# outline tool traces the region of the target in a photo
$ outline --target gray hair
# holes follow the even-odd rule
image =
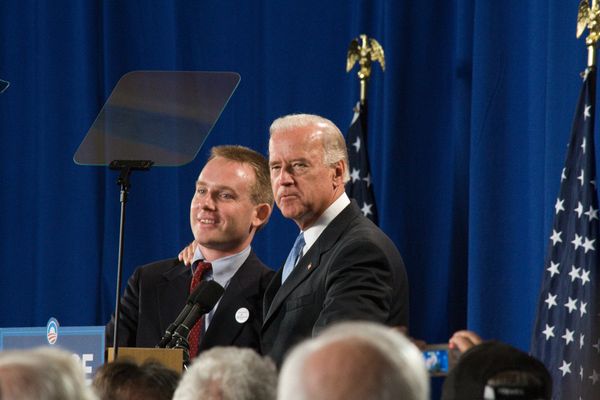
[[[0,352],[0,398],[7,399],[32,400],[95,400],[95,396],[85,380],[85,375],[82,367],[73,354],[56,348],[41,347],[29,350],[14,350]]]
[[[294,129],[308,127],[318,127],[323,134],[324,164],[331,166],[342,160],[346,166],[345,172],[343,178],[344,184],[350,180],[348,168],[348,154],[344,136],[336,125],[329,119],[313,114],[291,114],[276,119],[271,125],[269,130],[270,136],[282,132],[286,132]]]
[[[405,400],[425,400],[429,398],[429,378],[421,352],[401,333],[383,325],[370,322],[343,322],[326,329],[320,336],[306,340],[295,347],[285,360],[281,371],[278,392],[278,400],[336,400],[340,399],[351,400],[368,398],[374,400],[389,400],[401,398]]]
[[[185,373],[173,396],[173,400],[275,400],[277,383],[277,372],[274,363],[268,358],[259,355],[251,349],[232,347],[215,347],[200,354]]]

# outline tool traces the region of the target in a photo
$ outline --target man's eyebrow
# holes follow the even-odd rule
[[[295,162],[309,162],[309,159],[305,157],[299,157],[289,160],[285,161],[287,164]],[[274,160],[269,162],[269,165],[280,164],[281,164],[281,161]]]
[[[214,185],[212,186],[218,190],[229,190],[233,192],[237,192],[236,191],[233,187],[226,185]],[[201,186],[208,186],[205,182],[198,180],[196,182],[196,187]]]

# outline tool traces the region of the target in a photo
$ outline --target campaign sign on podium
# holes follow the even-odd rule
[[[59,327],[58,322],[52,317],[46,327],[0,328],[0,350],[25,349],[43,346],[56,346],[71,352],[78,357],[82,364],[88,380],[92,378],[100,366],[104,365],[105,345],[105,326],[73,327]]]

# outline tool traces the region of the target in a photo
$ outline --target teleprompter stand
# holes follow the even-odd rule
[[[74,156],[75,163],[82,165],[107,166],[112,170],[120,171],[117,183],[120,187],[120,198],[121,208],[119,230],[119,239],[113,343],[114,358],[118,358],[120,301],[124,244],[125,213],[132,171],[147,171],[153,166],[175,167],[186,164],[194,159],[240,81],[239,75],[233,72],[145,71],[135,71],[122,76],[90,128]]]
[[[119,170],[120,174],[116,182],[120,187],[120,213],[119,236],[118,257],[115,308],[115,319],[113,336],[114,340],[113,356],[115,360],[118,355],[119,322],[120,308],[120,290],[122,279],[122,269],[124,242],[124,233],[127,197],[130,187],[130,178],[131,172],[135,170],[144,171],[148,171],[155,162],[148,160],[134,161],[136,160],[113,160],[109,165],[110,170]]]

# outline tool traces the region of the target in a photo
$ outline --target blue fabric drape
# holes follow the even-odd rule
[[[119,198],[116,174],[103,168],[75,166],[71,158],[119,77],[132,70],[218,70],[239,72],[243,79],[195,162],[179,168],[157,168],[133,175],[127,211],[124,274],[126,279],[137,265],[174,255],[192,239],[187,216],[195,179],[211,145],[239,143],[266,153],[268,125],[275,117],[292,112],[313,112],[329,117],[346,131],[359,93],[355,73],[344,73],[348,42],[362,32],[376,38],[386,50],[386,72],[375,66],[369,93],[369,151],[381,226],[400,248],[408,269],[411,291],[411,333],[430,342],[444,342],[454,330],[467,327],[527,350],[529,342],[551,219],[580,79],[586,58],[584,43],[574,37],[578,1],[551,2],[540,0],[489,2],[458,0],[448,2],[307,0],[299,2],[251,1],[29,1],[6,0],[0,3],[0,77],[11,81],[11,87],[0,97],[1,205],[0,244],[0,326],[41,326],[53,315],[64,325],[104,324],[113,310],[117,253]],[[298,230],[276,211],[268,227],[258,234],[254,248],[267,265],[280,268]]]

